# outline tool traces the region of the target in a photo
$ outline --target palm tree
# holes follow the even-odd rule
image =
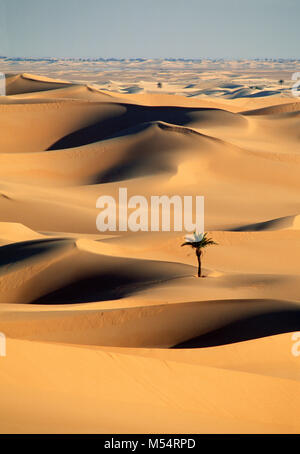
[[[198,233],[194,232],[193,236],[187,236],[185,237],[186,241],[180,247],[188,245],[195,249],[196,254],[198,262],[198,277],[201,277],[201,263],[202,249],[210,245],[217,245],[217,243],[212,240],[213,239],[207,237],[207,233],[201,234],[203,233]]]

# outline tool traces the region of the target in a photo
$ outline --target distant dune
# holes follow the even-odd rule
[[[7,356],[0,359],[0,433],[299,433],[300,407],[299,357],[292,356],[292,333],[300,330],[300,98],[291,97],[287,74],[298,62],[239,62],[190,62],[190,73],[185,73],[185,61],[131,62],[132,70],[121,75],[124,62],[96,62],[100,71],[92,76],[89,67],[69,61],[47,65],[42,61],[14,61],[0,59],[7,76],[7,95],[0,98],[0,329],[7,337]],[[207,249],[203,259],[204,279],[196,278],[196,259],[193,252],[180,247],[184,236],[178,233],[120,232],[100,234],[96,229],[96,200],[102,194],[116,196],[120,187],[127,187],[129,195],[205,195],[205,228],[218,245]],[[150,76],[156,67],[166,68],[166,79]],[[201,64],[203,71],[201,78],[195,75]],[[278,79],[286,79],[284,86],[278,84]],[[252,74],[246,77],[245,68]]]

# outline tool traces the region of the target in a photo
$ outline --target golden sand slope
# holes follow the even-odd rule
[[[0,329],[7,336],[7,356],[0,359],[0,432],[134,433],[138,432],[181,433],[298,433],[300,416],[299,358],[292,355],[292,332],[300,330],[300,198],[300,149],[299,144],[300,104],[296,98],[262,97],[258,100],[191,99],[173,95],[108,93],[94,87],[23,74],[8,77],[8,96],[0,98]],[[207,249],[204,258],[204,279],[195,278],[195,254],[180,247],[182,236],[175,233],[136,233],[100,234],[96,229],[96,199],[103,194],[117,196],[119,187],[128,187],[128,195],[204,195],[206,202],[205,220],[207,229],[219,246]]]

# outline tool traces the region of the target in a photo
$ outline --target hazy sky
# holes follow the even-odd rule
[[[300,0],[182,0],[6,0],[0,0],[0,55],[19,56],[95,57],[146,57],[150,58],[171,57],[199,58],[203,57],[246,58],[282,57],[287,58],[300,58]]]

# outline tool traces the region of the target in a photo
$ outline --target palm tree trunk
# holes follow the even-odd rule
[[[201,267],[201,250],[197,249],[196,248],[196,253],[198,261],[198,277],[201,277],[201,270],[202,272]]]

